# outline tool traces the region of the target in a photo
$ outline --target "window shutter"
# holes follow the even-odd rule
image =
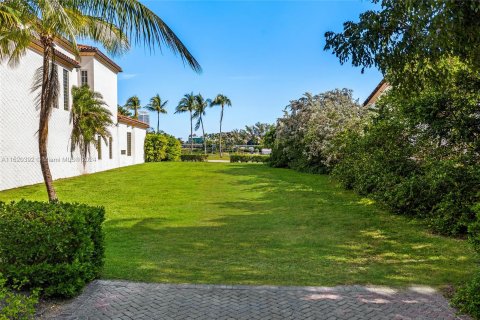
[[[131,156],[132,152],[132,145],[131,136],[131,132],[127,132],[127,156]]]
[[[69,110],[69,72],[65,69],[63,69],[63,86],[64,104],[64,110]]]

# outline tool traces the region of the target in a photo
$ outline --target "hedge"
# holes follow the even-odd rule
[[[145,162],[175,161],[178,161],[181,153],[181,145],[179,141],[173,136],[163,133],[148,133],[145,139],[144,146]]]
[[[44,296],[54,296],[71,297],[78,293],[88,282],[98,277],[103,266],[104,258],[104,237],[102,228],[105,212],[103,207],[91,207],[86,205],[73,203],[46,203],[21,200],[17,203],[13,202],[9,204],[0,203],[0,270],[10,285],[21,281],[21,289],[26,290],[38,288]]]
[[[180,156],[182,162],[183,161],[199,162],[203,162],[207,161],[208,157],[208,155],[202,154],[184,154]]]
[[[270,157],[271,156],[263,155],[253,155],[245,154],[247,155],[241,154],[232,154],[234,155],[230,155],[230,162],[232,163],[236,163],[240,162],[245,163],[251,162],[258,163],[265,163],[269,161]]]

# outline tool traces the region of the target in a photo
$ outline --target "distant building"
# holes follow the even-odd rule
[[[149,125],[150,125],[149,116],[149,112],[145,110],[140,110],[138,113],[138,120]]]

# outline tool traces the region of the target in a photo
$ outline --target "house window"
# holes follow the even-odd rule
[[[88,85],[88,71],[86,70],[81,70],[81,86],[86,85]]]
[[[131,156],[132,152],[132,145],[131,132],[127,132],[127,156]]]
[[[64,104],[64,110],[69,110],[69,73],[67,70],[63,69],[63,86]]]
[[[101,160],[102,158],[102,150],[101,146],[102,146],[101,142],[101,138],[99,135],[97,145],[98,156],[98,160]]]
[[[113,140],[111,136],[109,139],[109,159],[113,159]]]

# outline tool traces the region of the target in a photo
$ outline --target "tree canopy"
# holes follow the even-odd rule
[[[383,74],[388,76],[389,82],[395,85],[399,82],[404,83],[408,80],[419,80],[414,77],[405,77],[405,73],[411,74],[427,65],[434,65],[439,61],[448,57],[458,57],[460,61],[469,65],[475,69],[480,70],[480,1],[425,0],[421,1],[411,0],[400,1],[394,0],[372,0],[380,6],[380,10],[372,10],[362,13],[358,22],[346,21],[343,26],[343,31],[338,33],[330,31],[325,34],[326,40],[325,50],[331,50],[339,59],[342,64],[351,61],[352,65],[364,68],[377,67]],[[439,77],[435,72],[421,74],[426,77]]]

